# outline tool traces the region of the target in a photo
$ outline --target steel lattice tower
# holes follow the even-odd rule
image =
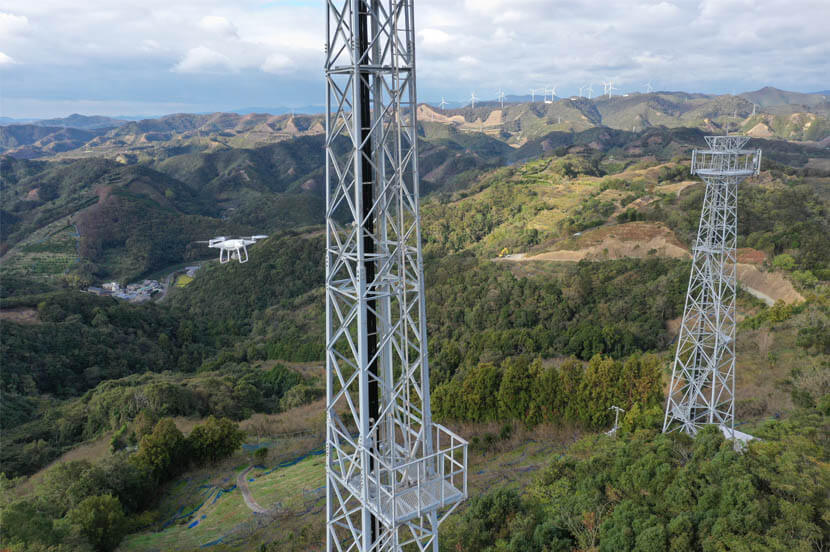
[[[440,522],[467,496],[467,442],[431,420],[417,164],[414,11],[411,0],[328,0],[326,57],[327,103],[326,134],[326,215],[327,237],[326,263],[327,499],[327,551],[351,551],[438,550],[437,533]]]
[[[681,328],[679,334],[663,427],[664,432],[679,429],[693,436],[703,424],[717,424],[731,436],[734,431],[735,329],[737,210],[737,193],[739,183],[749,176],[759,173],[762,151],[742,149],[748,136],[706,136],[709,149],[693,151],[691,173],[701,177],[706,185]]]

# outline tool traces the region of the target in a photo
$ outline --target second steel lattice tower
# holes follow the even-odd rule
[[[327,100],[326,133],[326,395],[327,551],[355,551],[438,550],[437,533],[440,522],[467,496],[466,441],[431,420],[429,374],[420,227],[416,119],[414,10],[411,0],[327,0],[326,64]]]
[[[693,261],[668,396],[663,428],[664,432],[680,430],[694,436],[704,424],[715,424],[734,435],[734,389],[735,373],[737,198],[739,184],[746,178],[759,172],[761,151],[744,149],[748,136],[706,136],[709,149],[693,151],[691,172],[702,178],[706,186],[696,242],[692,251]]]

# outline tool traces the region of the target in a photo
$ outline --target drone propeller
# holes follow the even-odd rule
[[[249,238],[255,240],[265,239],[269,236],[267,235],[254,235]]]

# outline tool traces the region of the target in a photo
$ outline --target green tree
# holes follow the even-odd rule
[[[546,367],[541,367],[536,373],[536,377],[533,388],[531,408],[531,418],[546,422],[555,422],[561,415],[562,409],[564,405],[564,397],[561,395],[559,387],[559,374],[557,368],[553,365]]]
[[[165,481],[186,467],[188,460],[187,454],[188,452],[187,441],[184,436],[171,418],[162,418],[156,425],[151,433],[141,438],[139,445],[139,449],[131,459],[139,469],[145,469],[158,481]]]
[[[261,464],[265,462],[268,456],[269,452],[269,448],[264,446],[255,450],[253,454],[254,459],[256,462]]]
[[[45,545],[57,545],[64,536],[59,528],[54,527],[52,515],[39,506],[37,502],[29,500],[18,500],[4,506],[0,511],[0,541],[5,545],[22,545],[27,550],[36,543],[41,543]]]
[[[288,410],[311,402],[320,398],[324,393],[323,389],[304,384],[300,384],[292,387],[287,391],[279,402],[281,411]]]
[[[108,552],[115,549],[126,533],[127,527],[126,519],[121,505],[117,498],[110,495],[101,495],[86,498],[76,507],[68,513],[67,520],[86,538],[96,551],[103,552]]]
[[[502,377],[501,371],[494,363],[481,363],[465,371],[461,387],[461,394],[464,406],[463,411],[465,419],[472,421],[492,421],[498,419],[498,406],[497,399]]]
[[[583,368],[581,364],[578,360],[572,358],[565,361],[559,368],[558,373],[559,377],[558,388],[564,400],[565,405],[562,412],[562,416],[566,421],[575,422],[579,421],[581,417],[581,413],[584,406],[580,399],[581,397],[579,392],[583,375]]]
[[[593,428],[598,428],[608,424],[614,414],[609,410],[612,405],[625,405],[622,389],[622,363],[609,358],[605,358],[598,355],[591,359],[580,383],[578,391],[579,395],[578,401],[582,408],[580,417],[585,424]]]
[[[505,420],[521,420],[530,427],[540,422],[538,415],[533,415],[532,408],[536,374],[541,370],[541,360],[537,359],[531,363],[527,357],[517,357],[505,360],[501,365],[502,373],[501,382],[497,397],[499,413],[501,418]]]
[[[481,552],[494,550],[500,540],[505,541],[509,534],[510,521],[525,509],[516,490],[500,489],[494,491],[473,497],[464,512],[445,531],[440,542],[441,550],[465,552]]]
[[[231,455],[241,446],[245,433],[238,428],[236,423],[226,418],[218,418],[211,416],[201,424],[195,427],[188,438],[189,447],[197,461],[210,461],[214,462]]]
[[[775,256],[772,263],[775,268],[780,269],[786,270],[790,270],[794,269],[796,265],[796,260],[790,255],[785,253]]]
[[[144,436],[151,433],[158,422],[158,418],[154,413],[147,409],[142,409],[133,421],[133,430],[136,440],[140,441]]]
[[[98,470],[88,460],[78,460],[58,463],[44,474],[42,481],[38,486],[37,491],[56,517],[61,517],[68,511],[74,508],[87,497],[98,494],[102,491]]]

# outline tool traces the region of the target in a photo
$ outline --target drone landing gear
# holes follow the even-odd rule
[[[240,248],[237,248],[235,253],[233,255],[234,259],[238,259],[240,263],[244,263],[248,261],[248,256],[247,249],[244,245]],[[243,255],[244,252],[244,257]]]

